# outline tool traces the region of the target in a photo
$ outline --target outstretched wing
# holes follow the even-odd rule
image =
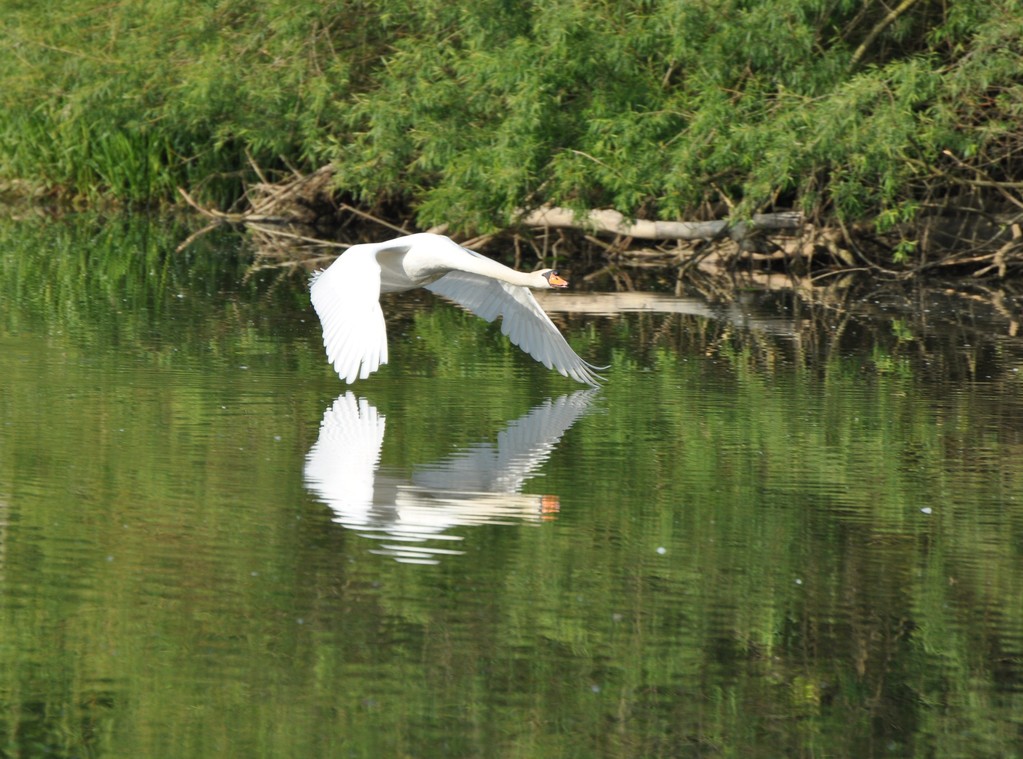
[[[527,287],[513,285],[480,275],[459,271],[451,271],[425,288],[454,302],[489,322],[502,317],[502,331],[510,341],[548,368],[553,368],[563,375],[592,386],[599,386],[600,377],[595,371],[596,367],[587,363],[576,354],[538,303]]]
[[[322,324],[324,345],[328,359],[341,378],[350,384],[358,378],[364,379],[388,361],[386,327],[379,301],[381,277],[381,268],[374,255],[367,251],[365,255],[351,249],[325,271],[314,273],[310,289],[311,302]]]

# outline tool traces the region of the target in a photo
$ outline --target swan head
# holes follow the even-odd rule
[[[547,282],[546,287],[553,289],[562,289],[567,288],[569,284],[567,280],[560,276],[557,270],[551,269],[540,272],[541,276]]]

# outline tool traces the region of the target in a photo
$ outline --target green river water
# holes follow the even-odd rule
[[[1023,340],[1016,336],[1019,302],[998,293],[872,293],[862,288],[803,297],[747,292],[728,304],[665,296],[629,299],[571,291],[544,300],[579,354],[608,368],[606,385],[593,392],[536,365],[486,324],[424,294],[387,299],[392,363],[368,380],[346,388],[326,364],[302,275],[247,274],[249,261],[234,235],[213,235],[176,254],[187,228],[137,216],[0,222],[0,755],[7,757],[947,757],[1019,757],[1023,752]]]

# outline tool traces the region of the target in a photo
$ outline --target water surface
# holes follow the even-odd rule
[[[538,757],[1019,756],[1023,724],[1023,342],[1016,335],[1014,299],[847,289],[807,295],[747,293],[731,300],[563,293],[544,301],[581,356],[609,367],[607,385],[594,393],[534,364],[486,324],[422,295],[388,300],[392,365],[347,389],[327,367],[301,277],[248,276],[245,251],[228,235],[175,254],[187,230],[141,218],[4,222],[0,235],[0,747],[9,756],[293,756]]]

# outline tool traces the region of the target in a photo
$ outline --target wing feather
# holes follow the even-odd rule
[[[323,327],[323,343],[329,361],[342,379],[351,384],[358,378],[366,378],[388,360],[386,329],[383,314],[379,302],[381,269],[374,255],[368,251],[363,255],[351,249],[325,271],[314,274],[310,290],[311,301]]]
[[[427,289],[457,304],[489,322],[502,317],[502,332],[510,341],[549,369],[553,368],[563,375],[592,386],[599,386],[600,377],[593,366],[578,356],[537,302],[527,287],[513,285],[470,272],[452,271],[426,286]]]

